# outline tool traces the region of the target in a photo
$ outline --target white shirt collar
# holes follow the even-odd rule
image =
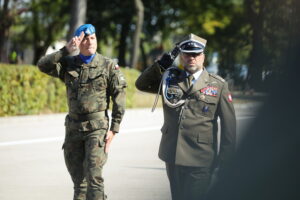
[[[198,80],[200,76],[203,71],[203,69],[200,70],[193,74],[194,78],[193,83],[194,83]],[[191,74],[186,71],[187,76],[188,76],[190,75]]]

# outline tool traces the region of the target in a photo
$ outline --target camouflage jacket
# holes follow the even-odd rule
[[[110,129],[115,132],[119,132],[119,126],[125,111],[125,93],[126,81],[117,64],[112,60],[97,53],[91,63],[87,64],[83,63],[79,56],[68,56],[67,48],[63,48],[57,52],[45,56],[40,59],[37,65],[41,71],[51,76],[59,78],[65,83],[66,87],[69,112],[78,115],[82,115],[94,113],[102,111],[108,111],[110,100],[111,97],[113,103],[112,110],[112,117]],[[102,120],[100,128],[108,128],[108,117],[106,113],[106,118]]]

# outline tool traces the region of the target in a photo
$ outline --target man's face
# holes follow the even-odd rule
[[[181,53],[180,56],[181,62],[185,70],[191,74],[193,74],[198,71],[202,69],[203,68],[204,58],[205,60],[205,55],[202,53]]]
[[[85,56],[90,56],[96,53],[97,47],[97,39],[95,34],[91,34],[93,35],[86,35],[80,44],[79,49],[80,49],[80,53]]]

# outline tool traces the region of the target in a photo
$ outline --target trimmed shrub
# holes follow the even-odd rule
[[[45,74],[40,72],[37,67],[25,65],[8,65],[0,64],[0,116],[16,115],[35,114],[53,112],[63,112],[67,111],[67,107],[65,95],[65,87],[63,83],[58,79],[53,78]]]
[[[51,77],[39,71],[39,70],[36,66],[26,65],[20,65],[0,64],[0,116],[10,116],[19,115],[38,114],[49,113],[66,112],[68,111],[67,104],[65,86],[58,78]],[[154,99],[152,95],[138,92],[134,84],[139,74],[138,70],[126,68],[121,68],[122,71],[126,79],[128,86],[126,90],[127,95],[126,102],[126,108],[143,107],[147,107],[151,106],[153,101],[145,101],[142,99]]]

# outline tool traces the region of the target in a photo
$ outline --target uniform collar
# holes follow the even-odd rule
[[[91,63],[96,54],[97,53],[94,54],[89,56],[85,56],[81,54],[79,54],[80,59],[86,64],[87,64]]]
[[[193,93],[198,91],[202,88],[206,87],[208,85],[209,75],[209,74],[205,68],[203,68],[203,70],[198,78],[198,79],[193,85],[191,91],[190,89],[190,93]]]
[[[198,80],[200,76],[203,71],[203,69],[200,70],[196,72],[197,73],[192,74],[194,78],[193,83],[193,84]],[[190,73],[186,71],[186,75],[189,76],[190,74]]]
[[[80,59],[80,55],[75,56],[75,63],[77,66],[81,66],[85,68],[90,67],[96,67],[100,65],[101,65],[101,61],[102,59],[100,58],[104,57],[100,54],[96,52],[94,57],[91,61],[91,62],[87,64],[83,62],[81,58]]]

